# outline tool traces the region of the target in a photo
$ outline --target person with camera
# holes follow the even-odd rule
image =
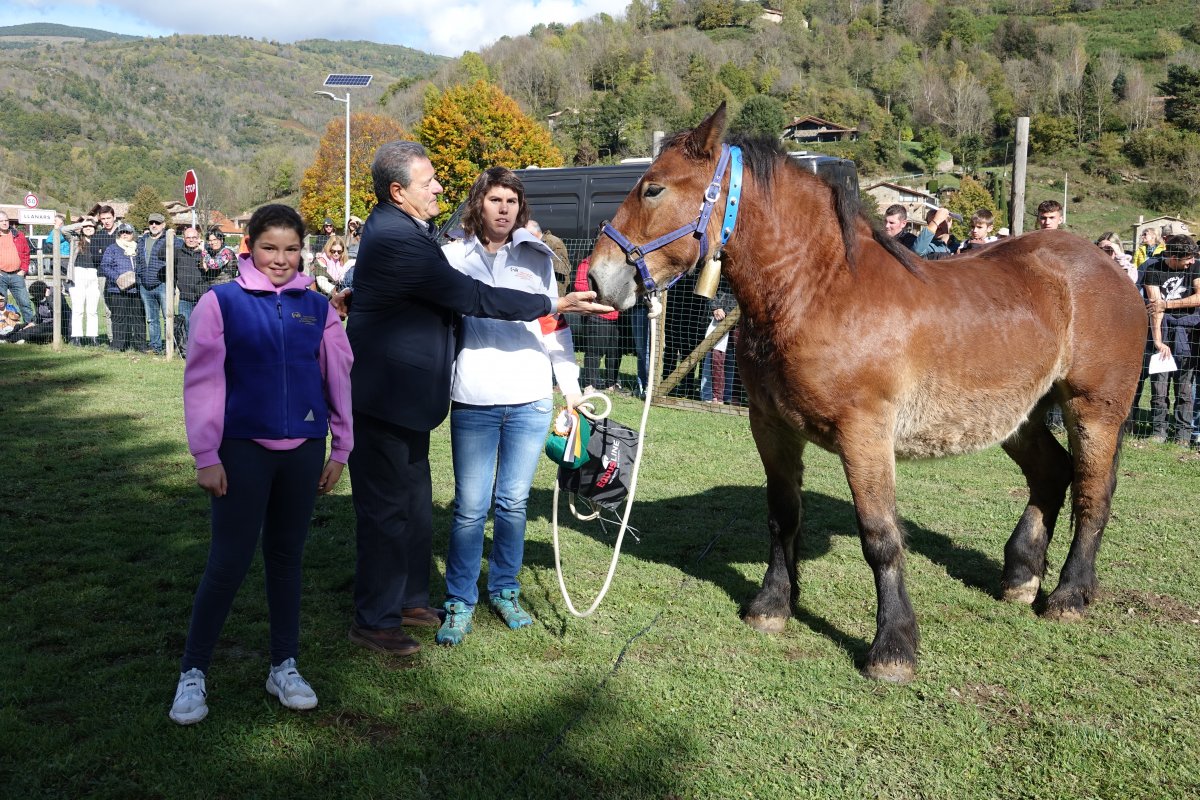
[[[912,246],[913,251],[920,256],[933,259],[946,257],[953,253],[958,246],[958,242],[950,235],[950,225],[951,213],[948,209],[940,207],[930,209],[926,216],[926,224],[917,234]]]

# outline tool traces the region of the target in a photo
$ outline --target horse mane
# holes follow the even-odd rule
[[[858,226],[861,221],[870,228],[873,239],[909,271],[919,275],[921,270],[914,260],[912,251],[882,230],[866,214],[859,199],[839,185],[828,181],[821,175],[808,172],[795,163],[772,137],[735,134],[727,139],[728,143],[742,148],[744,166],[759,185],[769,192],[778,168],[793,169],[812,176],[830,188],[833,196],[833,209],[837,218],[848,265],[854,270],[857,262],[859,234]],[[671,137],[670,144],[687,133]]]

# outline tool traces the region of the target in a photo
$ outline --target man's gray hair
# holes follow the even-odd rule
[[[390,187],[392,183],[399,183],[403,188],[407,188],[411,181],[411,164],[416,159],[428,158],[425,148],[420,143],[409,141],[392,141],[379,147],[374,158],[371,169],[374,190],[378,203],[391,203]]]

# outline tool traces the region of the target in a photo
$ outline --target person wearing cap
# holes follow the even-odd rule
[[[320,232],[309,237],[309,242],[308,251],[312,254],[323,252],[328,241],[336,232],[333,220],[329,217],[325,217],[322,222],[322,226]]]
[[[111,314],[109,337],[109,347],[114,351],[134,350],[143,352],[146,348],[146,326],[144,306],[140,298],[136,278],[138,247],[134,229],[129,223],[121,222],[113,228],[114,242],[104,251],[99,270],[106,280],[105,301]]]
[[[156,354],[161,355],[165,352],[164,339],[164,323],[168,307],[165,281],[166,255],[165,219],[163,214],[153,213],[147,217],[149,231],[137,240],[137,266],[136,271],[138,290],[149,326],[149,347]]]

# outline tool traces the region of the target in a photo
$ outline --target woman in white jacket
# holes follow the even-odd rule
[[[446,565],[446,617],[436,636],[437,642],[454,646],[471,630],[471,618],[477,602],[485,523],[495,492],[494,527],[487,582],[489,603],[511,629],[529,626],[533,621],[520,605],[517,575],[522,565],[528,495],[551,420],[553,383],[556,379],[570,409],[581,399],[570,330],[558,314],[532,322],[507,321],[472,317],[463,318],[452,386],[451,430],[455,486],[455,508]],[[523,227],[529,216],[520,179],[507,168],[493,167],[482,173],[471,188],[462,222],[466,237],[443,247],[449,262],[458,270],[484,283],[558,297],[551,250]]]

